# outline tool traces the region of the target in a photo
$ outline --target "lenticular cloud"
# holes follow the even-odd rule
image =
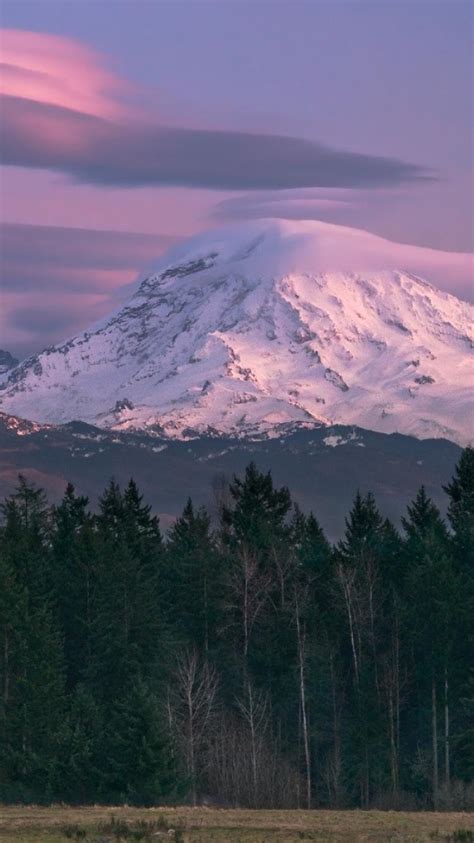
[[[1,32],[2,70],[1,93],[37,102],[69,108],[91,115],[106,117],[116,117],[124,111],[119,102],[119,96],[127,90],[128,85],[107,69],[101,56],[75,39],[21,30],[7,29]]]
[[[285,189],[321,186],[330,187],[378,187],[422,180],[429,177],[419,166],[395,159],[332,148],[304,138],[262,133],[167,126],[139,117],[137,111],[122,105],[120,99],[128,87],[105,68],[99,56],[75,41],[37,33],[8,31],[4,35],[5,72],[4,76],[1,137],[3,164],[64,172],[74,180],[92,184],[132,188],[153,185],[177,186],[223,190]]]

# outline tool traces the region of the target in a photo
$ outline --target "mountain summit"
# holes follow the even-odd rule
[[[443,437],[465,444],[472,436],[470,333],[474,308],[406,271],[385,266],[387,241],[368,233],[325,223],[263,220],[204,233],[171,250],[144,281],[126,305],[79,336],[27,359],[11,373],[0,394],[2,411],[39,421],[59,423],[77,419],[108,428],[152,428],[168,436],[181,438],[210,432],[243,436],[277,435],[295,427],[330,423],[351,424],[382,432],[401,432],[422,438]]]

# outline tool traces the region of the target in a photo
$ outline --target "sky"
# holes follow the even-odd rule
[[[473,5],[467,0],[3,0],[0,11],[1,91],[1,290],[0,345],[21,358],[78,332],[116,306],[162,252],[182,238],[211,227],[254,217],[311,218],[367,229],[392,241],[436,249],[426,275],[441,287],[470,300],[474,297],[472,283],[473,220]]]

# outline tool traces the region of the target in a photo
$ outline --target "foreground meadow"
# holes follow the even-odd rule
[[[376,843],[474,843],[474,813],[414,813],[371,811],[256,811],[232,809],[196,808],[131,809],[127,807],[111,808],[99,807],[75,808],[60,806],[45,808],[33,806],[0,806],[0,840],[4,843],[82,843],[127,843],[131,841],[151,842],[165,840],[177,843],[284,843],[295,843],[300,840],[334,843]]]

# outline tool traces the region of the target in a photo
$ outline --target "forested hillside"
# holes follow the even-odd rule
[[[473,808],[474,740],[474,677],[470,669],[474,639],[474,450],[466,449],[445,491],[449,505],[446,524],[423,488],[408,505],[400,531],[380,515],[373,496],[357,496],[347,517],[345,536],[335,547],[328,544],[316,516],[298,511],[287,488],[278,488],[252,464],[229,485],[215,489],[217,520],[190,500],[166,537],[132,479],[124,490],[111,481],[103,493],[97,513],[69,485],[60,506],[49,506],[44,493],[21,478],[16,492],[4,501],[0,540],[0,797],[1,801],[150,804],[203,801],[253,807],[355,806]]]

